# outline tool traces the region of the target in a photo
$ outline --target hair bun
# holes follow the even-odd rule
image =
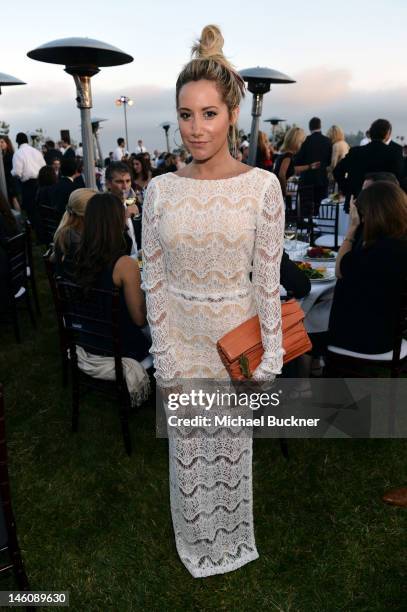
[[[223,51],[224,39],[218,26],[214,25],[208,25],[203,28],[199,41],[192,46],[192,56],[198,59],[217,59],[224,58]]]

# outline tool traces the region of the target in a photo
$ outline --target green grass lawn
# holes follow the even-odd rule
[[[43,314],[37,331],[32,330],[26,315],[22,315],[25,341],[16,346],[11,327],[0,329],[0,379],[5,387],[10,479],[18,534],[32,590],[70,590],[71,610],[97,611],[166,610],[204,611],[255,610],[317,612],[365,612],[403,611],[407,610],[406,533],[407,510],[386,506],[379,499],[385,488],[407,483],[407,442],[403,440],[289,440],[290,461],[283,459],[276,440],[254,440],[254,506],[256,537],[260,559],[230,574],[194,580],[177,558],[169,510],[167,440],[156,440],[154,406],[146,406],[131,417],[134,452],[130,459],[125,455],[115,405],[91,396],[82,403],[79,434],[70,433],[70,391],[62,387],[56,327],[50,295],[40,259],[36,257]],[[7,589],[12,582],[2,581],[0,589]]]

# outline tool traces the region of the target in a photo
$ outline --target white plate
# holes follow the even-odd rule
[[[315,283],[328,282],[334,280],[335,280],[335,272],[332,268],[332,270],[327,269],[323,278],[311,279],[310,278],[311,283]]]
[[[336,261],[336,257],[335,256],[333,257],[326,258],[318,257],[320,258],[315,257],[313,258],[306,255],[304,257],[304,261],[313,262],[325,263],[326,262],[332,262]]]

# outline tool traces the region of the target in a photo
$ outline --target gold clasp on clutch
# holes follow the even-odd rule
[[[242,354],[239,359],[239,364],[242,374],[247,378],[251,378],[252,374],[250,370],[250,366],[248,357],[246,355]]]

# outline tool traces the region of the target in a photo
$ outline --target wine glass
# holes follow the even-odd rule
[[[294,222],[290,221],[285,224],[285,228],[284,237],[286,241],[293,241],[296,239],[297,233],[297,226],[296,222]],[[293,244],[289,242],[286,246],[287,250],[291,250],[294,248],[295,250],[295,244]]]

